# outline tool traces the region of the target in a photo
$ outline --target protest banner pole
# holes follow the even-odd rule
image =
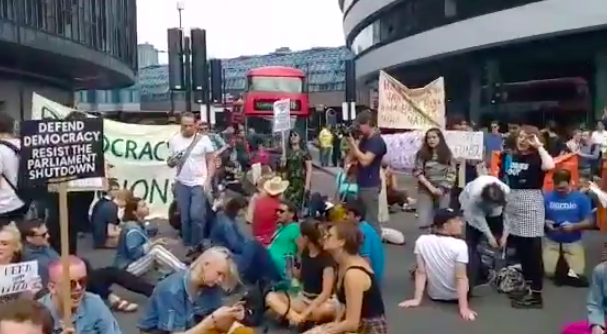
[[[70,281],[69,244],[68,192],[68,180],[61,180],[58,185],[59,207],[60,236],[61,246],[61,256],[62,274],[61,295],[63,311],[63,324],[64,328],[72,328],[72,314],[71,291]]]

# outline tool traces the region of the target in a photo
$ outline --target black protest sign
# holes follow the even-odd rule
[[[44,186],[48,181],[52,182],[94,177],[103,177],[105,173],[103,147],[103,120],[98,118],[90,118],[79,120],[36,120],[22,121],[20,127],[21,141],[20,182],[24,182],[26,187]]]

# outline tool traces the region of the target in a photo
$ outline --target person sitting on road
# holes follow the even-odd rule
[[[415,201],[413,198],[409,197],[407,192],[405,190],[399,189],[397,180],[397,176],[393,169],[385,163],[382,163],[382,169],[384,170],[386,182],[386,189],[388,206],[391,207],[396,205],[403,211],[410,211]]]
[[[252,224],[255,207],[258,199],[266,195],[263,186],[264,184],[275,176],[269,167],[265,174],[262,170],[262,174],[256,182],[255,186],[257,191],[250,197],[247,209],[246,216],[246,220],[247,224]]]
[[[166,241],[163,239],[149,240],[145,225],[145,219],[149,214],[149,209],[145,201],[140,198],[134,197],[127,200],[123,219],[125,223],[120,235],[114,263],[115,266],[126,270],[134,275],[141,276],[153,269],[155,265],[159,265],[162,269],[173,271],[186,269],[186,265],[182,262],[165,247]]]
[[[358,195],[358,187],[356,179],[358,171],[358,165],[359,164],[355,163],[346,164],[344,168],[339,170],[336,176],[336,195],[334,200],[343,203],[357,199]]]
[[[272,237],[276,231],[278,219],[277,214],[280,208],[280,197],[289,186],[289,181],[284,180],[280,177],[273,177],[273,178],[263,183],[263,187],[264,193],[255,200],[255,206],[252,218],[252,229],[254,237],[265,246],[267,246],[272,242]]]
[[[571,173],[566,170],[558,170],[553,173],[554,190],[544,194],[546,217],[546,232],[543,249],[543,265],[546,276],[554,279],[555,284],[579,287],[588,287],[588,281],[585,275],[585,252],[582,240],[582,230],[595,228],[592,218],[591,199],[579,191],[571,189]],[[561,257],[565,260],[563,268],[557,268]]]
[[[433,227],[435,232],[432,234],[422,235],[417,239],[414,250],[416,256],[417,268],[415,275],[415,287],[414,298],[401,302],[398,306],[406,308],[416,307],[420,305],[427,285],[427,293],[431,300],[443,302],[458,302],[460,315],[464,320],[473,321],[476,317],[476,313],[469,308],[468,297],[469,286],[467,274],[468,250],[465,241],[460,238],[462,233],[463,221],[457,212],[451,209],[441,209],[436,212]]]
[[[378,283],[382,282],[385,265],[385,256],[381,238],[370,224],[364,220],[365,214],[365,207],[358,201],[346,203],[345,207],[347,214],[347,220],[355,221],[364,237],[360,250],[360,255],[368,260],[373,270],[376,279]]]
[[[0,266],[2,266],[24,262],[22,238],[21,234],[14,222],[0,227]],[[6,294],[0,297],[0,303],[4,303],[19,298],[31,298],[39,293],[43,287],[39,277],[35,277],[32,281],[26,282],[27,286],[26,291],[18,293]]]
[[[592,334],[605,334],[605,321],[607,313],[607,294],[605,288],[607,285],[607,263],[603,262],[595,267],[592,273],[592,278],[590,286],[590,289],[587,300],[588,323],[585,327],[586,331],[590,327]]]
[[[278,217],[278,227],[272,239],[271,243],[268,247],[268,251],[272,258],[276,266],[283,277],[287,277],[287,265],[288,259],[295,259],[299,255],[301,247],[299,240],[300,240],[300,233],[296,206],[292,203],[283,200],[277,213]]]
[[[48,309],[37,301],[26,299],[18,299],[7,303],[0,304],[0,333],[5,334],[9,332],[13,333],[42,334],[53,334],[54,325],[54,321]]]
[[[174,273],[160,282],[156,287],[152,296],[148,299],[146,307],[138,322],[138,327],[142,333],[226,333],[238,321],[242,321],[244,317],[244,311],[242,305],[228,306],[222,306],[224,294],[222,290],[233,290],[239,283],[239,273],[230,251],[223,247],[211,247],[200,255],[194,262],[188,270],[180,271]],[[243,328],[232,333],[252,333],[251,329]]]
[[[481,269],[481,256],[478,250],[479,245],[484,237],[492,248],[496,249],[505,246],[498,244],[504,229],[502,213],[504,205],[506,204],[505,197],[510,192],[510,188],[496,177],[487,175],[481,175],[465,186],[459,196],[460,207],[463,212],[463,216],[467,223],[465,236],[469,254],[469,262],[467,266],[470,288],[469,293],[471,294],[474,286],[483,284],[485,277],[480,277]]]
[[[302,290],[297,296],[293,297],[286,293],[278,292],[270,292],[266,297],[266,303],[272,312],[284,318],[293,324],[301,324],[309,321],[316,322],[331,321],[336,311],[336,304],[331,297],[336,280],[335,263],[331,255],[323,250],[322,239],[322,233],[319,221],[311,220],[306,220],[301,223],[300,231],[303,249],[299,268],[287,268],[298,272],[297,276],[301,282]]]
[[[356,222],[346,220],[332,225],[327,231],[323,239],[323,249],[331,254],[337,265],[338,275],[335,294],[340,304],[334,322],[317,326],[306,332],[308,334],[342,333],[377,334],[388,334],[388,325],[385,315],[385,308],[379,281],[368,261],[359,255],[364,236]]]
[[[86,287],[87,291],[91,292],[98,295],[105,301],[107,301],[112,310],[127,313],[134,312],[138,309],[138,305],[121,298],[111,291],[112,284],[119,285],[128,290],[149,296],[153,289],[153,285],[134,275],[124,270],[113,267],[106,267],[98,269],[94,269],[87,261],[83,259],[88,273],[89,281]],[[38,273],[40,277],[41,285],[43,289],[36,294],[47,293],[43,290],[48,286],[49,280],[49,268],[52,263],[60,260],[60,255],[50,246],[48,229],[43,220],[24,220],[19,227],[20,232],[23,237],[23,244],[22,261],[36,261],[38,265]]]
[[[218,212],[216,221],[210,233],[210,241],[213,246],[221,246],[226,248],[232,252],[242,278],[245,283],[256,283],[263,279],[266,282],[276,282],[281,280],[281,276],[267,249],[256,240],[247,236],[239,230],[237,219],[238,213],[246,207],[246,198],[239,196],[229,200],[222,211]]]
[[[109,192],[95,203],[91,211],[91,219],[93,244],[95,248],[115,248],[120,234],[121,229],[120,225],[121,219],[120,211],[124,210],[127,198],[132,197],[132,191],[118,189],[118,184],[114,181],[110,186],[111,188]]]
[[[98,333],[111,334],[122,334],[121,330],[114,316],[108,307],[99,296],[86,291],[87,277],[87,272],[85,264],[81,259],[72,255],[69,258],[69,277],[71,304],[73,309],[73,323],[74,333],[83,334],[94,334]],[[54,333],[62,332],[63,328],[61,327],[63,310],[60,308],[62,304],[61,283],[64,277],[63,272],[63,265],[59,259],[50,264],[49,269],[49,276],[50,280],[48,286],[49,293],[39,300],[50,312],[54,320]]]

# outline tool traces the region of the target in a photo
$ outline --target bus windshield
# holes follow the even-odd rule
[[[303,79],[296,77],[250,77],[249,80],[248,91],[270,92],[297,93],[303,93]]]

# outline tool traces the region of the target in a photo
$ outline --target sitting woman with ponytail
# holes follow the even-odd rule
[[[331,298],[336,275],[334,268],[335,264],[331,256],[323,250],[322,239],[322,233],[319,222],[312,220],[307,220],[301,223],[300,230],[304,248],[301,254],[300,268],[292,268],[302,285],[302,290],[299,295],[292,297],[283,292],[270,292],[266,297],[266,302],[269,308],[276,314],[285,317],[291,324],[300,324],[306,322],[316,322],[330,321],[336,310],[336,303]]]

